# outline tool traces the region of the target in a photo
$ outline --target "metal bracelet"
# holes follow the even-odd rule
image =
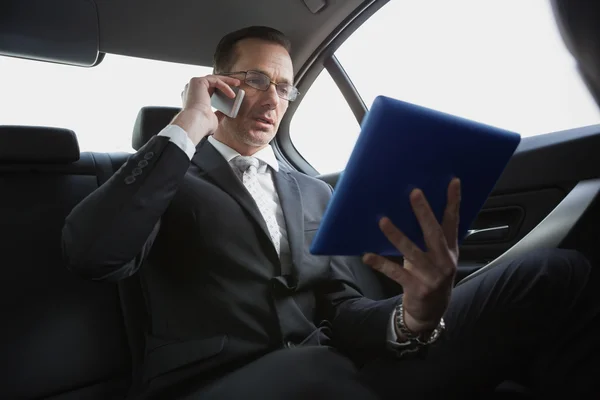
[[[426,337],[422,337],[425,335],[420,334],[416,334],[409,329],[407,327],[404,320],[404,312],[403,305],[402,303],[396,306],[395,313],[395,324],[398,330],[403,336],[407,338],[407,342],[413,342],[421,346],[429,345],[433,343],[438,340],[445,328],[445,323],[443,317],[440,321],[438,325],[431,334]]]

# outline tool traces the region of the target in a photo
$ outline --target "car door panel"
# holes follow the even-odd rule
[[[600,179],[592,179],[579,182],[559,204],[538,224],[519,241],[489,263],[483,263],[481,269],[465,278],[460,283],[467,281],[500,263],[511,261],[523,256],[533,250],[544,248],[555,248],[560,247],[575,248],[592,257],[596,253],[593,248],[587,248],[581,242],[575,241],[568,244],[570,237],[576,234],[577,226],[582,223],[584,218],[596,215],[593,211],[600,189]]]
[[[508,226],[508,229],[499,231],[502,235],[488,235],[484,232],[468,236],[463,240],[461,248],[461,259],[471,261],[484,262],[492,260],[514,245],[547,216],[566,196],[567,192],[561,188],[545,188],[545,189],[498,195],[493,195],[489,197],[470,229],[479,230]]]

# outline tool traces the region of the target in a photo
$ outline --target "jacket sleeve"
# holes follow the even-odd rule
[[[359,264],[352,268],[371,268],[363,263],[359,257],[339,257],[332,257],[331,266],[331,276],[329,280],[323,287],[321,294],[326,317],[331,322],[334,338],[338,345],[352,351],[364,351],[381,353],[387,351],[388,331],[391,316],[394,309],[401,301],[401,295],[381,300],[374,300],[363,296],[357,284],[351,271],[351,263]]]
[[[66,218],[62,234],[62,247],[67,266],[72,271],[89,279],[98,280],[117,280],[125,278],[135,273],[148,253],[159,230],[161,217],[173,198],[190,164],[189,156],[166,137],[155,136],[126,162],[110,179],[79,203]]]
[[[338,345],[351,351],[383,352],[389,350],[387,346],[389,325],[393,309],[403,300],[401,295],[381,300],[375,300],[365,297],[358,284],[353,271],[372,268],[363,263],[361,257],[335,256],[331,258],[329,280],[323,285],[319,295],[326,319],[331,322],[334,338]],[[331,192],[334,190],[329,186]]]

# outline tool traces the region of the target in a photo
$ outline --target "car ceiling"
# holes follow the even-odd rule
[[[292,40],[292,57],[296,67],[304,65],[318,46],[324,42],[330,34],[357,10],[367,3],[373,3],[373,0],[325,0],[326,6],[314,15],[303,0],[255,0],[251,2],[240,0],[205,1],[199,0],[96,0],[99,17],[100,47],[101,52],[205,66],[212,65],[212,56],[219,39],[227,33],[246,26],[255,25],[267,25],[283,31]],[[306,0],[310,4],[315,0]]]

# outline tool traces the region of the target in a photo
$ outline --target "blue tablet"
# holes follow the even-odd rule
[[[414,187],[422,189],[437,219],[441,222],[447,200],[447,187],[454,176],[460,178],[462,191],[460,212],[459,237],[463,239],[521,140],[519,134],[380,95],[374,101],[362,124],[361,131],[345,170],[341,175],[310,248],[311,253],[317,255],[360,255],[371,252],[387,256],[401,255],[380,231],[377,221],[385,215],[422,249],[426,249],[422,232],[409,202],[409,194]]]

